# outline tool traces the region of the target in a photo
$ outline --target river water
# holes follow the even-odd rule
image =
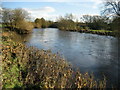
[[[114,37],[110,36],[105,36],[93,34],[83,33],[76,32],[62,31],[55,28],[47,28],[45,29],[33,29],[33,33],[32,33],[28,36],[26,40],[27,40],[26,44],[30,46],[34,46],[40,49],[43,49],[48,50],[48,49],[52,50],[53,53],[55,53],[59,52],[60,55],[68,61],[72,65],[74,69],[79,69],[81,73],[87,72],[92,73],[94,74],[95,78],[101,79],[103,76],[104,75],[106,76],[108,87],[111,87],[111,85],[115,87],[118,87],[118,83],[120,80],[120,78],[118,77],[119,72],[118,72],[120,69],[118,61],[119,61],[119,56],[120,44],[118,39]]]

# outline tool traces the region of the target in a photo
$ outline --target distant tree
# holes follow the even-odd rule
[[[66,14],[65,17],[65,19],[69,20],[73,20],[74,18],[75,17],[71,14]]]
[[[81,19],[82,19],[83,22],[88,23],[92,23],[92,16],[88,15],[83,15]]]
[[[95,16],[87,15],[83,15],[82,20],[86,23],[87,27],[89,27],[91,29],[99,30],[104,29],[108,29],[109,28],[108,25],[108,18],[103,16],[93,15]]]
[[[42,19],[36,18],[34,22],[35,24],[35,28],[41,28],[42,23],[41,20]]]
[[[36,18],[34,22],[36,23],[40,23],[40,19],[38,18]]]
[[[77,24],[73,21],[73,17],[74,18],[72,14],[66,14],[63,18],[61,15],[57,21],[58,23],[57,22],[57,27],[62,30],[76,30],[77,28]]]
[[[119,16],[120,18],[120,0],[105,0],[104,3],[104,8],[103,13],[106,15],[111,14],[115,16]]]
[[[36,18],[34,22],[34,27],[37,28],[46,28],[52,25],[54,23],[51,21],[46,20],[43,18]]]
[[[46,28],[47,26],[47,21],[43,18],[41,18],[42,27],[41,25],[42,28]]]

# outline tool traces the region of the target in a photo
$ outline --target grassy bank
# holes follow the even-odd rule
[[[39,50],[36,48],[32,47],[28,47],[21,43],[13,41],[11,38],[11,37],[7,31],[7,34],[8,35],[4,34],[5,32],[3,33],[2,38],[2,87],[5,88],[46,88],[105,88],[106,86],[106,79],[99,81],[94,80],[94,76],[87,73],[82,74],[78,71],[73,71],[71,67],[66,60],[62,58],[57,54],[56,54],[51,53],[51,51]]]
[[[93,34],[104,35],[111,36],[115,36],[115,33],[113,31],[105,30],[86,30],[82,31],[80,30],[79,32],[92,33]]]
[[[107,30],[98,30],[84,29],[79,28],[73,29],[67,29],[59,28],[60,30],[69,31],[77,32],[84,33],[88,33],[101,35],[114,36],[116,36],[115,32]]]

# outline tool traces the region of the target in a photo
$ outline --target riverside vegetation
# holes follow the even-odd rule
[[[12,9],[3,8],[2,11],[2,18],[3,24],[2,22],[2,27],[8,29],[12,31],[14,31],[20,34],[26,34],[32,32],[33,27],[33,23],[31,21],[30,23],[30,18],[28,12],[27,12],[23,9],[20,8],[12,10]]]
[[[94,17],[85,16],[83,17],[85,21],[86,22],[76,22],[72,21],[73,17],[71,14],[64,17],[61,17],[57,22],[47,21],[44,19],[36,19],[35,22],[30,22],[28,14],[25,10],[21,9],[14,9],[14,10],[2,8],[2,13],[3,29],[7,29],[7,31],[3,30],[2,35],[1,53],[2,61],[2,75],[1,73],[2,79],[2,88],[35,88],[33,89],[40,88],[96,88],[101,89],[106,88],[106,79],[100,80],[95,80],[93,75],[91,75],[87,73],[82,74],[78,71],[74,71],[71,66],[65,59],[61,58],[58,54],[54,54],[49,50],[38,50],[37,48],[33,47],[28,47],[22,43],[13,41],[14,36],[10,36],[12,30],[20,34],[26,34],[32,32],[32,28],[38,28],[55,27],[59,28],[61,30],[75,31],[93,33],[101,34],[106,35],[120,35],[119,32],[119,28],[120,24],[119,20],[120,20],[119,16],[120,14],[118,12],[118,16],[113,18],[113,19],[110,23],[106,18],[99,16],[92,16]]]
[[[120,21],[119,23],[120,17],[118,16],[114,17],[111,19],[105,16],[101,16],[95,15],[94,16],[88,15],[83,15],[81,19],[83,20],[81,21],[74,21],[74,16],[71,14],[66,14],[63,18],[62,16],[55,22],[46,20],[43,18],[36,18],[33,23],[32,21],[31,23],[30,18],[28,12],[22,9],[18,8],[13,10],[4,8],[3,11],[3,18],[2,16],[3,23],[3,27],[6,28],[7,28],[12,31],[15,31],[20,34],[26,34],[32,32],[32,29],[35,28],[58,28],[59,30],[72,31],[76,31],[82,33],[89,33],[102,35],[119,36],[120,36],[120,30],[119,32],[120,25]]]
[[[62,16],[55,22],[45,20],[44,18],[38,19],[39,18],[35,19],[34,23],[34,27],[37,28],[48,28],[46,27],[53,28],[58,28],[59,30],[79,32],[82,33],[89,33],[103,35],[115,36],[119,36],[120,34],[119,30],[120,22],[119,23],[120,17],[114,17],[113,20],[111,20],[107,17],[103,16],[99,16],[95,15],[94,16],[86,15],[83,16],[82,19],[84,22],[78,22],[77,20],[77,22],[72,19],[74,18],[72,14],[66,14],[66,16],[62,17]]]
[[[106,81],[105,77],[104,79],[99,81],[94,79],[94,76],[87,73],[82,74],[78,71],[73,71],[70,64],[64,59],[62,58],[57,54],[52,54],[50,50],[39,50],[36,48],[32,47],[28,47],[23,44],[19,42],[16,42],[12,40],[13,36],[10,35],[10,32],[3,32],[2,35],[2,87],[5,88],[47,88],[100,88],[106,88]]]

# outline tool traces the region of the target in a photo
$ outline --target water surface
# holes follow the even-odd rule
[[[118,86],[118,81],[120,81],[120,80],[118,77],[118,73],[119,69],[118,64],[118,52],[120,49],[120,44],[117,42],[120,41],[116,38],[111,36],[105,36],[93,34],[88,34],[76,32],[63,31],[53,28],[48,28],[44,29],[34,29],[32,34],[29,35],[29,37],[27,37],[27,41],[26,44],[32,46],[34,46],[40,49],[44,49],[46,50],[51,49],[53,53],[59,52],[61,56],[65,58],[67,61],[71,63],[74,69],[80,69],[81,73],[88,72],[92,73],[96,76],[95,77],[100,79],[105,75],[107,79],[107,84],[115,86]]]

